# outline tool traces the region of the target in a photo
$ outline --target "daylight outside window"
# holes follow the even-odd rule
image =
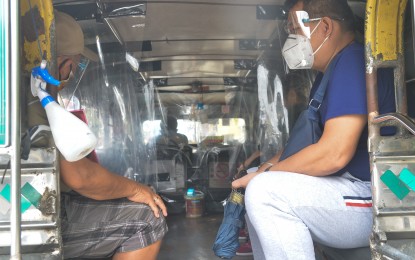
[[[222,144],[227,145],[244,143],[246,138],[245,120],[241,118],[221,118],[217,119],[209,119],[205,124],[198,121],[186,119],[178,119],[178,133],[186,135],[189,141],[189,144],[198,144],[202,142],[206,139],[211,139],[217,137],[223,140]],[[154,138],[160,134],[160,120],[148,120],[143,123],[143,129],[144,143],[147,144]]]

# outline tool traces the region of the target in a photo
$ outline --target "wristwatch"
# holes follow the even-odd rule
[[[270,164],[270,166],[265,169],[264,172],[268,172],[273,165],[274,164]]]

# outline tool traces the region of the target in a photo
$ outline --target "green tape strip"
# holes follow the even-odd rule
[[[6,45],[8,40],[7,33],[6,13],[8,12],[4,5],[4,1],[1,1],[0,6],[0,145],[6,145],[6,140],[7,118],[8,117],[7,108],[8,105],[7,100],[6,90],[7,88],[8,68],[8,64],[6,54]]]
[[[392,171],[388,170],[380,177],[380,178],[387,187],[401,200],[407,195],[410,191],[405,185]]]
[[[28,200],[37,208],[38,208],[39,204],[40,201],[42,196],[30,183],[26,183],[21,189],[21,194]]]
[[[30,201],[28,201],[25,197],[21,196],[21,212],[23,213],[32,205]]]
[[[10,195],[11,193],[9,184],[6,184],[2,191],[0,193],[1,197],[2,195],[9,203],[11,200]]]
[[[413,190],[415,191],[415,176],[406,168],[405,168],[400,172],[399,176],[399,179],[402,181]]]
[[[4,188],[0,193],[10,204],[11,202],[11,192],[9,184],[6,184]],[[21,212],[23,213],[33,204],[25,198],[26,197],[21,196]]]

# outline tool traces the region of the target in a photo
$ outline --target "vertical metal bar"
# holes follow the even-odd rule
[[[367,103],[368,113],[376,112],[377,114],[378,110],[378,101],[377,80],[377,69],[376,67],[372,67],[372,72],[370,73],[366,73],[366,83]]]
[[[396,108],[396,112],[406,115],[407,115],[407,100],[406,89],[406,85],[404,77],[405,75],[405,71],[404,56],[402,55],[398,58],[397,62],[397,66],[394,70],[394,78],[395,92]]]
[[[404,77],[405,75],[405,70],[404,59],[403,55],[399,57],[397,62],[397,66],[394,70],[394,78],[395,92],[396,112],[405,115],[407,115],[407,102],[406,85]],[[397,134],[402,135],[407,131],[404,127],[400,126],[399,125]]]
[[[412,28],[412,39],[413,37],[412,41],[413,45],[412,47],[414,52],[415,50],[415,0],[412,0],[411,3],[411,18],[412,24],[411,22]]]
[[[11,259],[21,259],[21,214],[20,187],[21,183],[20,168],[20,88],[20,26],[19,22],[20,14],[20,0],[10,1],[10,72],[11,102],[11,171],[11,252]]]
[[[379,115],[378,103],[377,74],[377,68],[373,67],[371,69],[371,73],[366,72],[366,89],[367,97],[368,119],[368,127],[369,131],[368,142],[368,151],[373,153],[372,141],[378,134],[379,136],[379,131],[380,127],[376,124],[372,123],[374,118]],[[370,169],[372,172],[372,164],[370,164]]]

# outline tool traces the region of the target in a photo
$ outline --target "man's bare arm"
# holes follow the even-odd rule
[[[280,162],[277,161],[280,155],[278,154],[268,162],[275,164],[271,167],[265,163],[257,172],[249,174],[232,182],[232,188],[246,187],[252,178],[269,168],[270,171],[284,171],[304,174],[314,176],[326,176],[336,172],[346,166],[355,153],[356,149],[362,130],[366,125],[367,119],[366,115],[348,115],[331,119],[326,122],[324,131],[322,136],[318,143],[309,146]]]
[[[112,173],[96,163],[85,158],[75,162],[69,162],[63,159],[60,160],[60,169],[61,177],[65,184],[75,191],[86,197],[97,200],[103,200],[121,198],[125,197],[135,202],[147,204],[152,208],[156,216],[158,216],[158,206],[163,210],[163,215],[167,216],[167,211],[165,206],[161,199],[154,200],[155,197],[158,197],[148,186],[141,184],[124,177]]]

